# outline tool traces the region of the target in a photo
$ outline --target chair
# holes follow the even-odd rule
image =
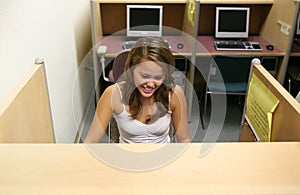
[[[240,95],[238,96],[246,95],[251,64],[251,60],[258,57],[252,56],[235,56],[221,55],[217,55],[212,58],[210,65],[209,72],[207,78],[207,83],[204,96],[203,122],[205,121],[205,117],[207,110],[208,99],[208,95],[216,94],[217,95]],[[204,125],[205,129],[205,123]]]
[[[118,53],[115,58],[112,65],[112,69],[109,72],[109,76],[108,74],[109,80],[109,81],[114,82],[114,83],[118,81],[119,77],[123,74],[125,69],[125,65],[130,49],[125,49],[127,50],[123,50]],[[107,135],[109,139],[109,143],[118,143],[119,141],[119,133],[118,129],[117,124],[114,118],[112,118],[109,124],[108,128]]]
[[[128,55],[130,51],[130,49],[125,49],[127,50],[123,50],[117,54],[113,62],[112,68],[109,73],[109,80],[112,82],[116,82],[120,76],[124,73],[125,65]]]

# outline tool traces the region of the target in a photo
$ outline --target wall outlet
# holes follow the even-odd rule
[[[281,25],[280,30],[280,31],[286,35],[289,35],[291,30],[291,26],[281,21],[277,21],[279,22],[277,23]]]

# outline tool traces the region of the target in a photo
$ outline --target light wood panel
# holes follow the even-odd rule
[[[279,103],[273,115],[271,133],[271,141],[300,141],[300,130],[299,132],[300,124],[300,105],[286,90],[269,72],[265,70],[265,68],[261,65],[254,65],[252,70],[251,77],[254,73],[274,95],[279,99]],[[253,137],[249,135],[250,128],[244,126],[243,124],[241,136],[241,141],[253,141]]]
[[[116,33],[118,33],[122,35],[126,35],[126,3],[99,3],[94,4],[95,21],[95,25],[96,35],[97,41],[99,41],[102,35],[110,35]],[[163,3],[165,4],[160,3],[158,4],[163,5],[163,26],[165,26],[176,29],[181,30],[183,25],[185,9],[186,3]],[[145,4],[153,4],[153,2],[149,3],[142,3]],[[169,33],[164,31],[163,34],[167,34]],[[136,4],[141,4],[140,2]],[[174,18],[176,15],[176,19]]]
[[[186,146],[186,150],[166,164],[162,164],[161,167],[153,167],[153,170],[135,172],[112,167],[110,162],[104,160],[91,151],[89,145],[73,144],[35,144],[18,145],[8,144],[0,145],[1,164],[0,175],[0,194],[7,194],[131,194],[152,194],[196,194],[299,194],[300,188],[300,143],[212,143],[210,150],[204,155],[199,152],[211,143],[194,143]],[[109,152],[120,161],[125,160],[137,166],[145,161],[133,161],[132,156],[126,156],[129,150],[138,155],[143,155],[149,151],[154,153],[157,148],[170,147],[171,152],[181,147],[177,144],[166,145],[136,144],[125,145],[115,144],[98,144],[93,147],[98,151],[104,151]],[[169,154],[161,153],[165,155],[154,155],[146,161],[160,161]],[[117,153],[118,149],[123,150],[123,154]]]
[[[285,34],[280,31],[281,26],[278,22],[280,21],[285,23],[289,25],[292,25],[293,20],[295,12],[296,6],[295,2],[291,0],[274,0],[274,2],[270,11],[261,29],[260,34],[263,38],[270,42],[283,51],[286,51],[288,46],[289,37],[290,36]]]
[[[187,9],[186,5],[190,0],[175,0],[164,2],[154,0],[150,1],[136,0],[95,0],[92,1],[94,13],[94,17],[96,36],[96,40],[99,41],[102,35],[110,35],[119,32],[125,36],[126,30],[126,4],[159,4],[164,6],[163,17],[163,25],[169,27],[185,31],[186,27],[185,18],[186,9]],[[249,34],[254,35],[259,35],[261,27],[265,20],[274,1],[275,0],[225,0],[221,2],[218,0],[200,0],[200,9],[199,26],[198,35],[214,35],[215,11],[215,6],[249,6],[251,9]],[[168,34],[168,32],[163,32],[164,34]]]
[[[198,35],[214,35],[215,33],[215,11],[217,6],[224,6],[245,7],[249,7],[250,9],[250,18],[249,31],[249,35],[259,35],[260,31],[261,28],[266,19],[268,13],[272,6],[272,5],[268,4],[264,5],[256,4],[208,4],[201,4],[204,2],[200,1],[200,10]]]
[[[48,92],[45,74],[44,64],[34,65],[25,77],[20,81],[16,87],[0,105],[0,143],[54,143],[54,136],[49,101]]]

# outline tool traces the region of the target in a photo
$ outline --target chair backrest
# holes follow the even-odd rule
[[[109,80],[114,83],[118,81],[119,77],[124,73],[125,69],[125,65],[130,49],[127,49],[120,51],[116,56],[113,62],[112,68],[109,73]],[[109,142],[110,143],[118,143],[119,141],[119,131],[117,125],[117,124],[114,118],[112,118],[109,125],[107,133],[108,134]]]
[[[225,90],[227,92],[246,92],[249,75],[251,66],[251,60],[258,57],[254,56],[233,56],[221,55],[217,55],[213,57],[211,67],[210,74],[208,82],[208,85],[211,90],[221,90],[219,86],[220,82],[224,82]]]
[[[109,75],[109,77],[112,82],[116,82],[120,76],[124,73],[125,68],[125,64],[129,53],[130,51],[130,49],[125,49],[127,50],[122,50],[122,51],[118,53],[113,62],[112,69]]]

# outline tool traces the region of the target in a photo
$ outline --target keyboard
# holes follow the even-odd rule
[[[260,43],[256,42],[252,42],[238,41],[214,41],[214,43],[216,50],[228,50],[245,51],[262,51],[262,47],[261,47]]]
[[[124,41],[123,44],[123,48],[126,49],[131,49],[136,42],[137,41]],[[166,40],[164,40],[166,45],[170,50],[171,48],[171,47],[168,41]]]

